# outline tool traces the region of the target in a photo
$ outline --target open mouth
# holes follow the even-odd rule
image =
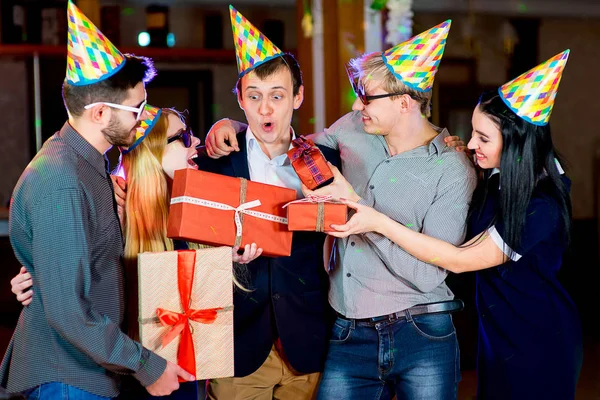
[[[187,162],[189,166],[194,168],[197,169],[198,167],[195,161],[195,160],[198,156],[199,155],[195,154],[188,158]]]

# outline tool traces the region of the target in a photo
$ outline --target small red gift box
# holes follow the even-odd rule
[[[320,150],[310,139],[301,136],[291,141],[294,148],[288,151],[287,154],[291,162],[294,169],[302,182],[308,189],[313,190],[330,183],[333,178],[333,173],[329,167],[325,158]]]
[[[167,237],[217,246],[221,245],[242,247],[253,242],[263,249],[263,256],[290,256],[292,243],[292,234],[287,228],[286,212],[281,206],[296,199],[296,190],[249,181],[245,179],[232,177],[189,169],[175,171],[167,230]]]
[[[287,208],[288,228],[291,231],[305,231],[328,232],[334,231],[330,227],[331,224],[342,225],[347,222],[348,207],[344,204],[336,202],[331,200],[331,196],[316,196],[310,195],[305,198],[288,203],[283,207]]]

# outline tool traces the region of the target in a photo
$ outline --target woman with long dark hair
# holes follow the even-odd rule
[[[553,144],[548,121],[562,72],[568,56],[567,50],[503,86],[496,91],[483,94],[473,113],[473,134],[468,146],[474,152],[483,176],[473,196],[468,224],[472,239],[459,247],[411,230],[412,221],[394,221],[374,209],[357,203],[345,202],[357,211],[346,225],[332,227],[339,231],[331,234],[340,237],[372,231],[382,234],[419,259],[453,272],[477,271],[477,306],[479,317],[478,395],[479,399],[573,399],[582,361],[582,339],[580,319],[575,305],[556,277],[571,237],[571,204],[569,195],[570,181],[565,175]]]

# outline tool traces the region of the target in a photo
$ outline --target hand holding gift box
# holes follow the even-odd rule
[[[142,344],[167,360],[177,364],[200,380],[234,376],[233,327],[232,255],[230,246],[209,249],[144,253],[138,255],[140,339]]]
[[[333,181],[333,173],[329,167],[325,158],[320,150],[310,139],[301,136],[291,141],[294,148],[288,151],[287,154],[291,162],[294,169],[302,182],[308,189],[313,190],[326,185]]]
[[[328,232],[335,231],[329,227],[332,224],[344,225],[347,221],[348,208],[345,204],[332,200],[332,196],[318,196],[309,194],[306,198],[290,202],[283,207],[287,208],[288,226],[289,231],[305,231]]]
[[[236,178],[200,171],[186,169],[175,171],[167,231],[167,237],[212,245],[244,246],[255,242],[262,249],[265,256],[287,256],[291,255],[292,233],[288,231],[286,213],[282,206],[287,203],[296,199],[296,190],[249,181],[242,178]]]

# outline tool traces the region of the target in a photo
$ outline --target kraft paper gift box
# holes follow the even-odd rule
[[[175,171],[167,231],[167,237],[217,246],[222,245],[243,247],[247,244],[256,243],[263,251],[262,255],[274,257],[291,255],[292,234],[287,228],[286,212],[281,206],[296,199],[296,190],[249,181],[244,179],[189,169]]]
[[[234,376],[232,256],[232,250],[229,246],[207,249],[140,253],[138,257],[139,305],[140,340],[143,345],[167,360],[177,364],[195,376],[198,380]]]

